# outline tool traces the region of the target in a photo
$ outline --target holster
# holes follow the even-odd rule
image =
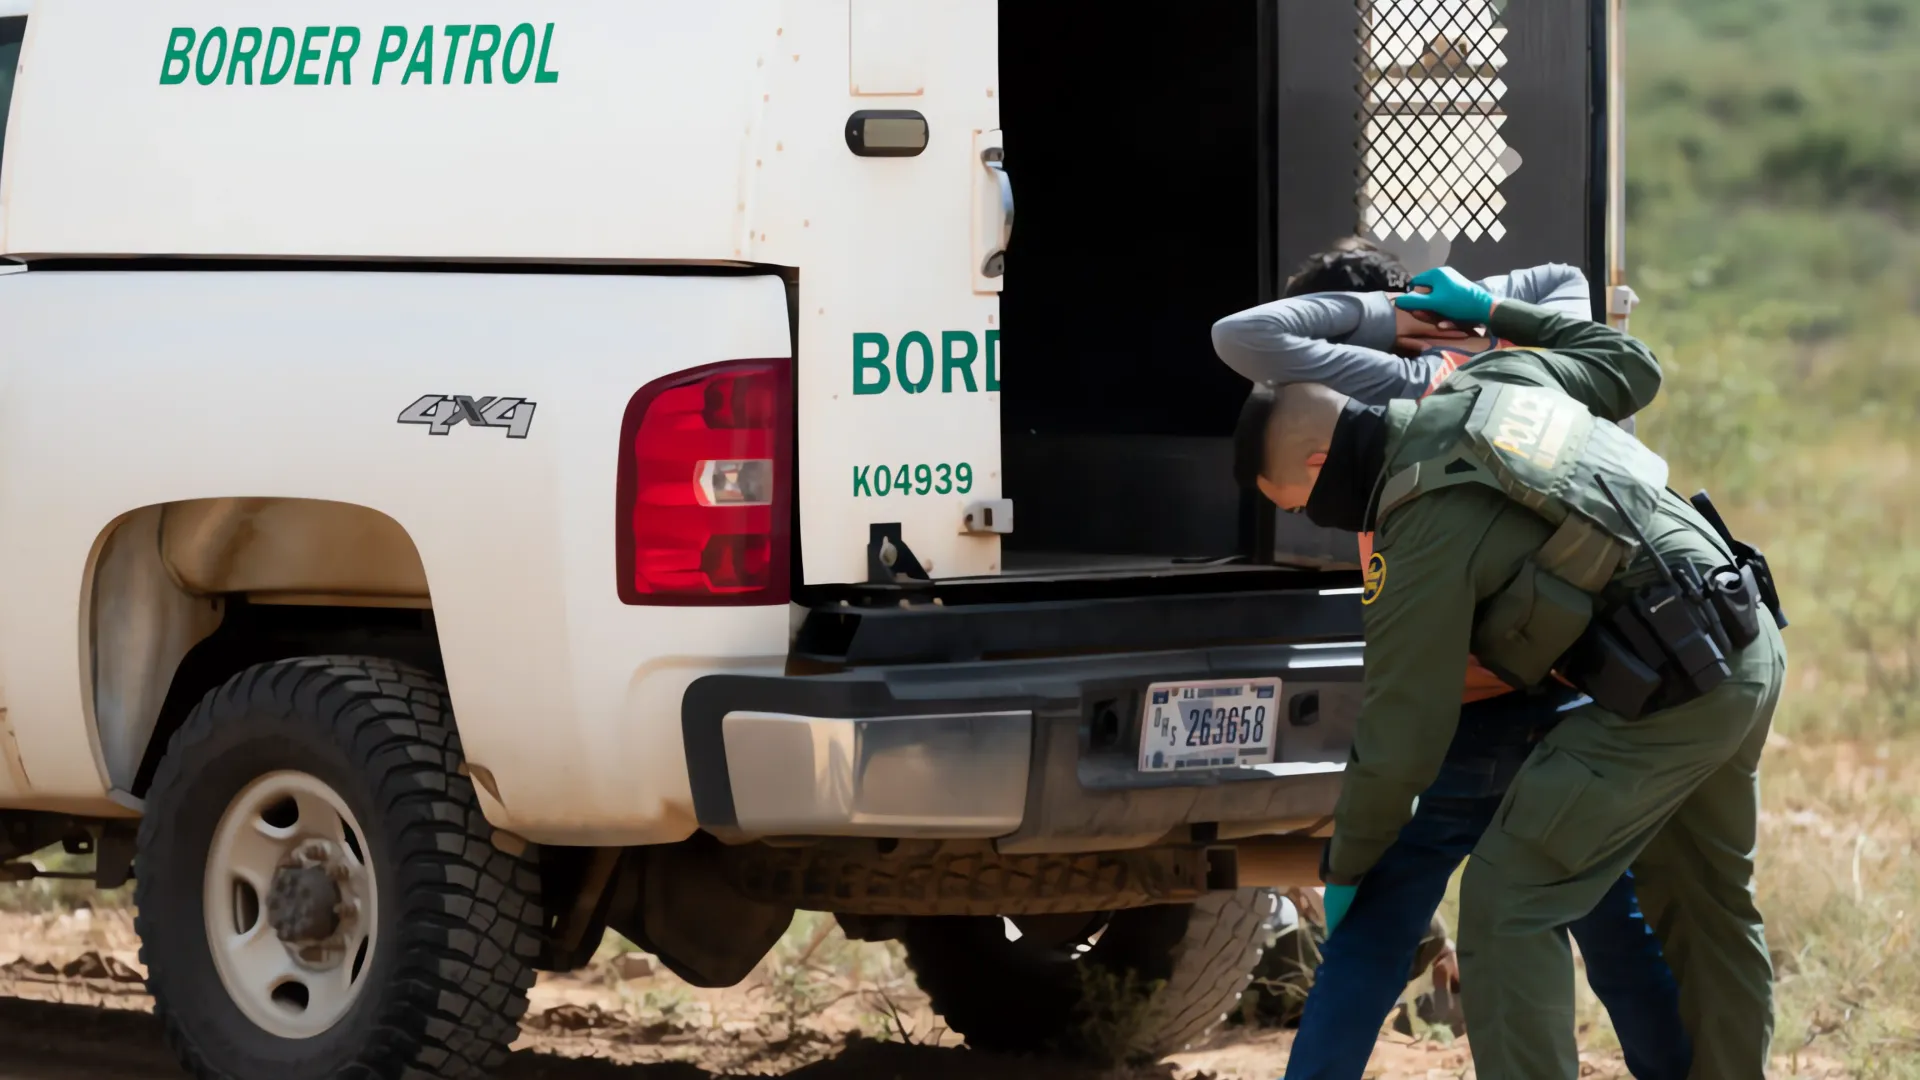
[[[1758,612],[1764,601],[1753,574],[1745,569],[1721,568],[1703,578],[1685,563],[1675,569],[1675,582],[1664,581],[1628,592],[1607,601],[1582,635],[1555,666],[1557,671],[1601,707],[1630,720],[1689,702],[1707,693],[1731,676],[1730,656],[1759,637]]]
[[[1724,573],[1733,572],[1743,575],[1755,589],[1761,605],[1767,608],[1779,629],[1784,630],[1789,625],[1780,601],[1768,560],[1758,549],[1733,537],[1728,527],[1706,491],[1701,490],[1688,501],[1722,539],[1733,559],[1733,565],[1714,571],[1715,578]]]

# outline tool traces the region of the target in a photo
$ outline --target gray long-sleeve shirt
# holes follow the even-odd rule
[[[1257,383],[1318,382],[1369,405],[1422,395],[1444,361],[1432,352],[1411,358],[1394,355],[1395,310],[1384,293],[1317,293],[1269,303],[1218,320],[1211,336],[1218,356],[1238,373]],[[1516,271],[1479,282],[1496,298],[1529,302],[1573,318],[1592,319],[1588,282],[1578,268],[1556,263]]]

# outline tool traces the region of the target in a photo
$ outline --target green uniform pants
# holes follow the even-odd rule
[[[1693,702],[1630,722],[1590,705],[1568,716],[1531,756],[1471,858],[1463,880],[1460,951],[1469,1036],[1479,1080],[1575,1080],[1578,1070],[1573,1013],[1573,965],[1564,925],[1587,913],[1628,866],[1634,867],[1640,901],[1660,935],[1680,986],[1682,1017],[1695,1042],[1692,1077],[1755,1080],[1763,1076],[1772,1032],[1771,967],[1752,884],[1758,810],[1757,767],[1784,677],[1785,652],[1777,630],[1763,617],[1763,636],[1735,657],[1733,679]]]

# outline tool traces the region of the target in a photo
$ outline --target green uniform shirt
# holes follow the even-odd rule
[[[1369,871],[1412,815],[1415,798],[1435,779],[1456,730],[1476,606],[1504,586],[1554,531],[1542,518],[1493,490],[1476,484],[1435,490],[1395,510],[1374,537],[1385,570],[1370,584],[1364,614],[1366,662],[1363,706],[1338,808],[1328,866],[1336,879],[1349,879]],[[1491,319],[1491,334],[1536,348],[1485,353],[1465,368],[1482,381],[1543,386],[1560,389],[1602,419],[1618,422],[1645,407],[1657,393],[1662,377],[1657,359],[1642,343],[1612,328],[1510,300],[1499,303]],[[1703,541],[1694,535],[1692,509],[1671,496],[1657,516],[1649,537],[1664,554]],[[1404,464],[1394,462],[1400,431],[1388,434],[1387,474]],[[1707,555],[1706,566],[1726,561]]]

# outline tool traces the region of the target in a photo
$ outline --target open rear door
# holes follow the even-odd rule
[[[1270,264],[1263,268],[1274,293],[1302,260],[1344,234],[1361,234],[1395,251],[1415,271],[1445,264],[1477,278],[1553,261],[1581,267],[1590,281],[1596,319],[1607,316],[1611,286],[1622,285],[1617,100],[1610,75],[1619,0],[1336,0],[1324,3],[1273,3],[1274,153],[1271,162],[1276,202]],[[1323,553],[1341,546],[1337,535],[1258,503],[1256,548],[1281,556]]]
[[[1476,278],[1551,261],[1580,266],[1594,285],[1597,317],[1609,278],[1607,214],[1609,191],[1608,0],[1344,0],[1332,3],[1278,4],[1279,154],[1276,168],[1279,202],[1276,249],[1282,274],[1349,226],[1398,251],[1415,270],[1445,264]]]
[[[1396,249],[1416,270],[1447,263],[1477,277],[1552,261],[1582,267],[1603,315],[1609,264],[1608,0],[1240,0],[1148,15],[1028,3],[926,4],[917,0],[852,0],[848,111],[924,116],[932,136],[924,152],[847,157],[831,255],[803,265],[799,289],[800,528],[806,585],[884,579],[868,552],[892,536],[935,576],[1073,571],[1126,560],[1190,564],[1244,557],[1312,566],[1347,564],[1353,543],[1238,490],[1231,478],[1231,432],[1246,386],[1211,356],[1211,321],[1274,297],[1305,256],[1357,231]],[[1007,246],[1007,179],[1021,196],[1021,223]],[[1008,369],[1001,350],[1002,288],[1016,356]]]
[[[868,558],[875,546],[895,552],[894,570],[946,577],[997,573],[1003,519],[983,520],[1001,493],[999,292],[1012,204],[999,156],[995,61],[996,9],[993,3],[929,4],[919,0],[848,0],[843,139],[817,154],[826,183],[808,194],[809,212],[791,214],[810,239],[797,290],[799,562],[806,586],[885,579]],[[981,506],[970,530],[966,511]]]

